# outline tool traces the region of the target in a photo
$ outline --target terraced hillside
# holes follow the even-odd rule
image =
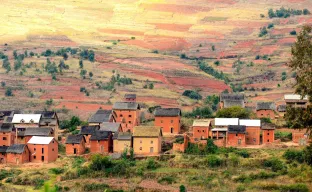
[[[24,58],[23,65],[32,62],[37,64],[21,74],[19,69],[5,74],[5,69],[0,70],[1,81],[14,88],[14,97],[4,97],[5,87],[0,89],[2,99],[0,103],[5,108],[43,108],[47,99],[53,99],[53,108],[66,108],[88,117],[87,111],[93,111],[98,108],[111,107],[110,103],[121,99],[125,92],[137,92],[139,101],[149,105],[182,106],[186,111],[201,103],[181,96],[185,89],[195,89],[205,96],[222,92],[223,90],[232,88],[238,91],[244,91],[249,97],[249,106],[254,106],[255,101],[275,100],[281,104],[283,93],[292,92],[293,76],[286,65],[290,57],[290,46],[296,39],[295,33],[300,31],[302,25],[311,23],[312,15],[305,12],[304,9],[312,11],[312,3],[308,0],[269,0],[265,1],[245,0],[132,0],[116,0],[112,1],[92,0],[87,2],[80,0],[46,1],[42,3],[32,0],[27,1],[21,0],[12,1],[2,0],[1,5],[0,51],[7,55],[12,66],[14,62],[13,49],[22,54],[26,51],[39,54],[48,49],[56,51],[62,47],[89,49],[95,50],[95,62],[85,62],[85,69],[94,73],[92,80],[79,78],[79,57],[71,54],[65,62],[71,68],[53,80],[43,69],[41,73],[36,69],[46,62],[46,56]],[[116,86],[116,91],[105,91],[97,89],[96,81],[108,82],[112,75],[113,70],[132,79],[134,84],[125,86]],[[302,10],[300,14],[292,14],[279,17],[269,17],[268,9],[276,10],[282,7],[298,10]],[[226,74],[231,82],[226,82],[210,70],[203,70],[198,65],[211,66],[217,72]],[[154,89],[143,89],[147,79],[154,84]],[[79,90],[85,86],[90,92],[89,97]],[[63,57],[54,57],[50,59],[58,63]],[[33,97],[27,96],[30,92],[34,93]]]

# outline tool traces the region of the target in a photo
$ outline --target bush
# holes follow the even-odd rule
[[[209,155],[206,159],[206,160],[208,167],[211,167],[212,168],[221,166],[222,162],[222,161],[218,156],[214,155]]]
[[[272,168],[270,169],[275,172],[281,171],[285,169],[286,169],[286,167],[282,161],[277,158],[273,157],[273,158],[268,159],[264,161],[263,165],[266,167]]]

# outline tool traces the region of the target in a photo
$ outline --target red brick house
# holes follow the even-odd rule
[[[275,119],[275,114],[276,108],[275,103],[271,102],[258,102],[256,108],[256,114],[258,118],[264,118]]]
[[[30,153],[30,161],[33,162],[42,162],[47,163],[52,162],[57,160],[58,156],[58,143],[55,139],[54,137],[42,137],[34,136],[28,141],[27,145],[29,149]]]
[[[220,104],[220,109],[227,108],[234,106],[238,106],[244,108],[245,108],[245,98],[244,94],[236,93],[221,93],[220,97],[220,101],[219,106]]]
[[[113,136],[111,132],[105,131],[96,131],[90,138],[90,152],[93,153],[97,153],[104,154],[109,153],[113,151],[113,143],[112,136]]]
[[[198,120],[194,120],[192,128],[193,128],[193,139],[196,140],[205,140],[209,138],[209,134],[211,127],[211,120],[207,119],[196,119]]]
[[[227,147],[244,147],[246,146],[245,139],[246,141],[245,135],[246,137],[246,126],[242,125],[230,125],[228,126],[227,139]]]
[[[136,94],[125,94],[124,99],[125,102],[136,102]]]
[[[8,146],[0,146],[0,165],[2,163],[6,163],[7,159],[7,154],[6,153]]]
[[[239,125],[242,126],[246,126],[246,136],[245,134],[246,140],[246,144],[249,145],[260,145],[260,138],[261,124],[261,120],[256,120],[248,119],[246,120],[239,120]]]
[[[90,146],[90,140],[91,136],[95,134],[95,132],[99,130],[100,128],[101,127],[97,125],[95,126],[82,126],[80,131],[79,134],[84,136],[86,141],[86,142],[85,146],[89,148],[90,148],[91,144]]]
[[[140,106],[138,103],[134,102],[115,102],[113,106],[113,110],[116,114],[116,122],[117,122],[121,123],[123,131],[128,131],[132,132],[134,126],[136,126],[140,124]]]
[[[9,146],[6,151],[6,162],[9,163],[18,164],[22,164],[30,161],[29,156],[30,158],[30,152],[27,146],[28,145],[22,144],[16,144]]]
[[[262,129],[262,144],[271,143],[273,143],[275,140],[275,127],[271,125],[267,124],[262,124],[261,131]]]
[[[96,125],[100,126],[102,123],[107,122],[116,122],[116,113],[114,111],[110,110],[104,110],[100,109],[88,119],[89,126],[96,126]]]
[[[6,123],[2,123],[4,124],[0,124],[0,146],[9,146],[14,144],[15,138],[15,132],[13,128],[14,128],[14,125],[12,124]]]
[[[181,130],[181,110],[178,108],[156,108],[154,113],[155,117],[155,126],[160,126],[164,135],[173,134],[179,134]]]
[[[66,143],[66,155],[81,155],[85,153],[85,139],[83,135],[69,135],[66,140],[65,145]]]

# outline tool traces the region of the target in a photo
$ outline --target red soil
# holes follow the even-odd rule
[[[156,29],[160,29],[165,30],[174,31],[185,32],[189,30],[192,25],[193,24],[176,24],[160,23],[150,23],[148,24],[155,25]]]

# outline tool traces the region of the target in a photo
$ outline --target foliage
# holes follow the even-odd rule
[[[5,91],[5,96],[14,96],[13,93],[12,88],[11,87],[7,87]]]
[[[225,83],[231,82],[230,81],[229,79],[222,71],[220,72],[216,70],[212,67],[208,65],[204,62],[203,61],[199,61],[198,63],[199,69],[200,69],[206,73],[213,76],[214,77],[221,80],[225,81]]]
[[[188,97],[192,99],[201,100],[202,98],[202,97],[198,92],[191,90],[185,90],[182,95]]]
[[[233,107],[225,108],[221,109],[217,112],[216,117],[221,118],[239,118],[246,119],[250,118],[251,114],[251,112],[244,108],[242,108],[238,106],[231,106]]]
[[[207,106],[203,106],[205,107],[196,107],[196,108],[191,111],[193,112],[187,112],[183,113],[183,116],[189,118],[201,117],[202,118],[209,118],[213,117],[213,112],[211,108]]]
[[[277,17],[280,18],[285,18],[296,15],[309,15],[310,13],[311,12],[307,9],[299,10],[293,9],[289,9],[291,8],[286,9],[283,7],[281,7],[281,8],[274,11],[273,9],[269,9],[268,13],[269,17],[269,18],[273,18]]]

